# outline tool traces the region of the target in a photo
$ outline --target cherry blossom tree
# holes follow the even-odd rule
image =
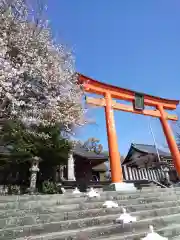
[[[71,131],[74,126],[78,126],[85,123],[84,116],[84,109],[82,105],[82,100],[83,92],[82,88],[78,83],[78,77],[75,71],[73,53],[64,45],[55,43],[47,22],[41,17],[42,15],[38,13],[28,5],[28,1],[24,0],[0,0],[0,119],[19,119],[28,126],[35,125],[45,125],[43,126],[58,124],[67,131]],[[42,8],[39,9],[41,14]],[[29,0],[30,4],[33,2]]]

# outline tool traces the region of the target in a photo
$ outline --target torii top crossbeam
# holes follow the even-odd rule
[[[85,92],[87,92],[105,96],[108,91],[111,95],[111,97],[120,100],[125,100],[133,103],[135,99],[135,92],[131,90],[115,86],[95,80],[86,76],[79,74],[79,83],[83,84]],[[144,104],[148,106],[151,106],[156,108],[158,104],[164,105],[163,106],[163,108],[169,110],[174,110],[176,109],[178,104],[179,104],[179,100],[173,100],[157,97],[142,93],[144,97]],[[113,102],[113,109],[118,110],[129,112],[132,112],[137,114],[148,115],[154,117],[160,117],[160,114],[158,110],[150,110],[145,109],[142,111],[138,111],[133,108],[133,106],[118,103],[114,101]],[[89,104],[100,106],[105,106],[104,98],[92,98],[88,97],[86,101]],[[170,120],[177,121],[177,117],[178,116],[174,115],[167,114],[167,119]]]
[[[167,120],[177,121],[177,116],[168,114],[165,110],[175,110],[179,104],[179,100],[171,100],[153,96],[146,94],[140,94],[143,100],[143,104],[139,104],[143,106],[143,107],[136,108],[137,96],[135,92],[130,90],[114,86],[104,83],[98,81],[78,73],[79,77],[79,83],[83,85],[85,93],[86,92],[92,93],[103,96],[102,98],[87,98],[86,101],[89,104],[105,107],[106,121],[107,133],[108,137],[109,153],[110,158],[111,174],[112,182],[114,183],[123,182],[122,171],[120,164],[120,158],[117,141],[113,111],[113,109],[139,114],[152,116],[153,117],[157,117],[160,119],[164,133],[166,137],[168,145],[172,155],[176,169],[180,176],[180,154],[177,145],[170,127]],[[132,105],[127,105],[119,103],[112,99],[124,100],[127,101],[132,102]],[[154,107],[154,109],[148,109],[144,107],[144,105]]]

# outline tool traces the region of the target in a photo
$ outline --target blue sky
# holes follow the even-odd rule
[[[112,0],[48,0],[48,17],[51,23],[52,29],[54,34],[59,41],[67,44],[73,48],[75,54],[77,71],[98,80],[122,87],[131,89],[167,98],[180,99],[180,13],[179,15],[180,3],[178,0]],[[131,142],[153,144],[153,140],[148,127],[148,117],[117,111],[116,110],[115,117],[119,148],[122,155],[126,155]],[[96,125],[90,125],[78,130],[77,137],[84,140],[93,136],[99,138],[105,149],[108,148],[105,123],[104,109],[100,108],[96,109],[94,108],[89,111],[89,116],[96,121]],[[158,146],[164,146],[166,142],[158,119],[152,119],[151,122]],[[175,125],[170,123],[172,127]]]

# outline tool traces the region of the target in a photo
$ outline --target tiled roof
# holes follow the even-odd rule
[[[147,154],[156,155],[157,155],[157,151],[158,150],[158,152],[160,156],[160,157],[169,158],[171,159],[171,155],[170,152],[166,151],[164,151],[158,148],[157,150],[155,149],[157,148],[153,145],[143,144],[136,144],[135,143],[131,144],[131,145],[127,155],[124,160],[122,164],[126,164],[127,163],[131,160],[133,156],[136,156],[135,152],[136,153],[138,152],[144,154],[144,157],[149,155]],[[138,157],[137,161],[141,160]]]
[[[154,145],[140,144],[132,144],[133,147],[142,152],[154,154],[157,154],[156,147]],[[171,157],[171,156],[170,152],[166,151],[164,151],[158,148],[158,151],[159,155],[163,157],[163,156],[166,157]]]
[[[74,154],[85,158],[92,159],[101,159],[108,160],[108,156],[105,155],[101,153],[100,154],[96,153],[93,151],[88,151],[80,144],[76,144],[76,146],[74,148],[73,152]]]

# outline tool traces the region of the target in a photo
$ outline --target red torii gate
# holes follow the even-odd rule
[[[112,183],[118,183],[123,182],[123,177],[122,170],[120,162],[120,155],[119,153],[117,139],[115,126],[113,109],[128,112],[155,117],[159,118],[161,122],[164,133],[166,137],[169,148],[177,171],[180,176],[180,154],[174,137],[171,129],[168,123],[168,120],[177,121],[178,119],[176,115],[169,114],[164,110],[175,110],[180,101],[176,100],[171,100],[153,96],[145,94],[138,94],[133,91],[103,83],[85,76],[79,73],[79,83],[83,85],[85,93],[86,92],[92,93],[103,96],[103,98],[96,98],[86,97],[86,103],[98,106],[105,107],[105,115],[106,121],[108,142],[110,161],[111,175]],[[118,103],[112,99],[114,99],[130,101],[132,104],[132,106]],[[155,110],[145,109],[143,105],[152,106],[156,109]],[[139,97],[140,105],[139,109],[136,105],[136,96]]]

